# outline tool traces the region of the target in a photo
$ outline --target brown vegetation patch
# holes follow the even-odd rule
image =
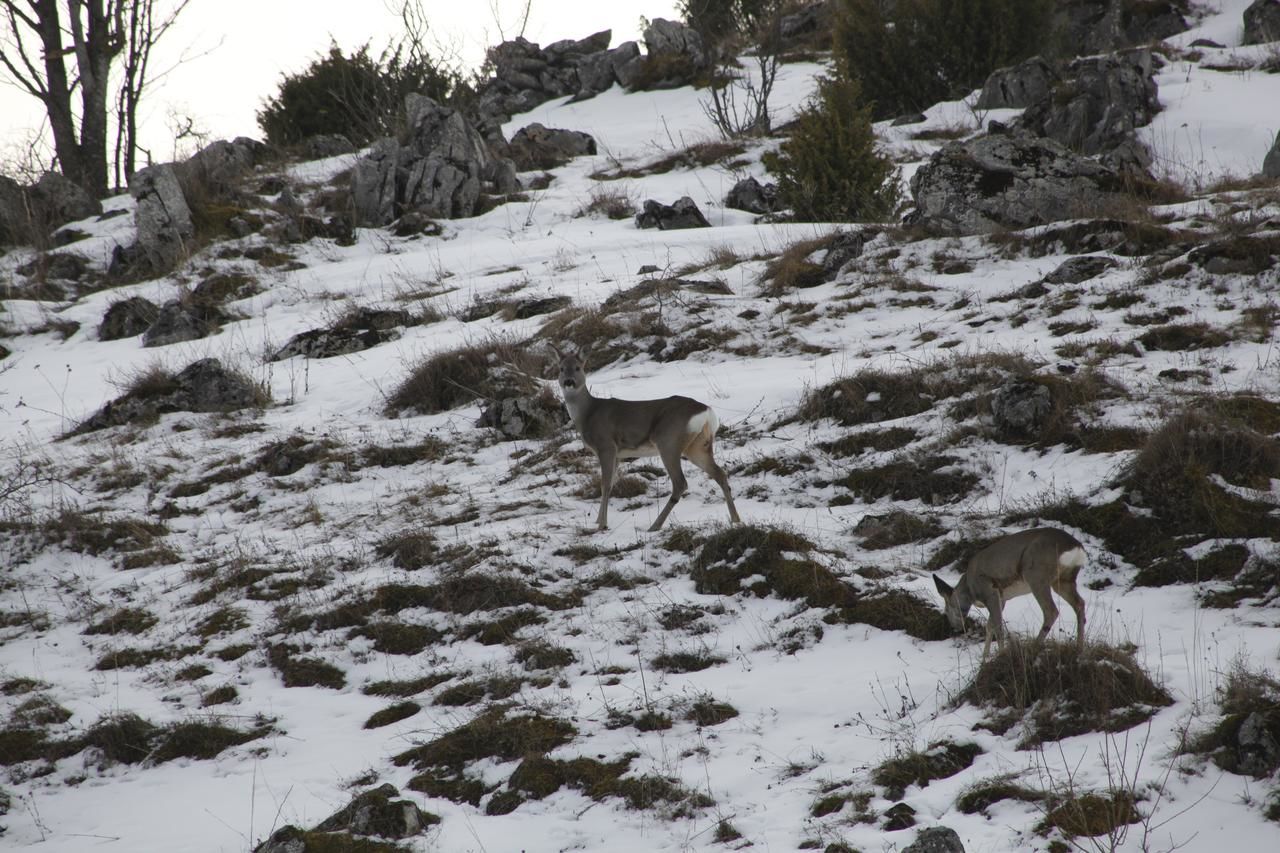
[[[959,696],[960,700],[993,709],[992,727],[1003,732],[1020,719],[1027,728],[1018,748],[1033,748],[1042,743],[1094,731],[1111,732],[1124,731],[1152,717],[1159,708],[1172,704],[1173,699],[1142,670],[1131,652],[1101,645],[1091,645],[1082,656],[1074,645],[1048,640],[1037,643],[1025,643],[1008,640],[975,675]]]
[[[412,765],[417,769],[442,768],[460,772],[467,764],[487,758],[496,758],[508,761],[532,755],[542,755],[571,741],[577,734],[576,728],[568,722],[536,713],[518,716],[510,714],[510,706],[500,705],[485,710],[470,721],[426,743],[397,754],[393,760],[396,766]]]
[[[485,645],[506,644],[515,641],[517,633],[523,628],[546,623],[546,617],[533,608],[522,608],[492,620],[482,620],[469,623],[458,632],[458,636],[463,639],[473,639]]]
[[[87,635],[116,635],[124,633],[135,635],[145,632],[159,622],[158,618],[147,610],[140,608],[123,608],[111,612],[88,626],[83,633]]]
[[[956,806],[965,814],[981,813],[985,815],[989,807],[999,802],[1010,800],[1029,803],[1043,803],[1048,797],[1047,793],[1021,784],[1016,774],[1005,774],[976,782],[966,787],[957,799]]]
[[[1138,337],[1138,341],[1148,350],[1159,351],[1188,351],[1220,347],[1232,340],[1232,334],[1203,322],[1181,324],[1169,324],[1152,328]]]
[[[375,553],[380,557],[392,559],[393,566],[412,571],[431,566],[461,571],[472,568],[488,556],[488,552],[463,543],[440,546],[435,533],[423,528],[409,528],[385,537],[374,545]]]
[[[1105,793],[1088,792],[1054,799],[1048,812],[1036,828],[1037,834],[1046,835],[1056,829],[1068,838],[1106,836],[1124,826],[1138,822],[1143,818],[1136,808],[1136,801],[1132,794],[1120,791]]]
[[[832,483],[843,487],[865,501],[872,502],[888,496],[899,501],[919,500],[928,505],[951,503],[968,495],[980,482],[980,477],[961,468],[959,459],[940,455],[907,455],[889,463],[872,468],[856,468]]]
[[[267,656],[269,663],[279,672],[286,687],[320,686],[335,689],[342,689],[346,683],[345,675],[341,669],[319,658],[300,656],[296,647],[284,643],[269,647]]]
[[[548,365],[538,348],[528,346],[528,342],[495,339],[488,342],[454,348],[422,358],[410,367],[408,376],[397,385],[387,398],[383,413],[392,418],[407,412],[434,414],[481,400],[490,400],[535,394],[542,386],[534,377],[542,376]]]
[[[771,297],[782,296],[794,290],[812,288],[825,283],[828,277],[823,265],[810,259],[817,252],[829,250],[841,233],[837,231],[824,236],[796,242],[788,246],[775,258],[767,262],[760,280],[762,294]]]
[[[915,430],[905,427],[892,427],[884,429],[858,432],[846,435],[833,441],[818,443],[819,448],[837,457],[846,457],[859,456],[869,451],[884,452],[901,449],[920,438],[920,434]]]
[[[861,544],[864,549],[877,550],[936,538],[946,531],[935,517],[924,517],[901,510],[893,510],[886,514],[877,516],[871,515],[864,516],[854,528],[854,533],[861,537]]]
[[[517,647],[513,656],[515,660],[529,670],[559,669],[576,662],[576,657],[571,650],[541,639],[523,642]]]
[[[677,814],[686,814],[691,810],[708,807],[714,803],[705,795],[690,791],[674,779],[653,775],[634,777],[625,776],[634,755],[628,755],[612,762],[603,762],[596,759],[578,758],[567,760],[554,760],[541,756],[532,756],[523,760],[513,773],[508,783],[510,791],[518,793],[521,798],[513,800],[512,809],[525,798],[540,800],[565,787],[577,790],[596,801],[620,797],[628,808],[639,810],[665,804],[677,806]]]
[[[364,729],[376,729],[399,722],[415,715],[421,711],[421,707],[417,702],[405,701],[393,704],[376,712],[370,716],[363,726]]]
[[[720,163],[732,163],[746,153],[745,145],[737,141],[711,140],[694,144],[640,167],[626,168],[619,165],[612,170],[597,172],[589,176],[594,180],[603,181],[638,178],[650,175],[667,173],[676,169],[703,168]],[[650,87],[639,83],[632,87],[636,92]],[[649,69],[660,69],[660,64],[646,63],[645,67]]]
[[[683,719],[694,723],[699,727],[709,727],[719,725],[740,715],[738,710],[728,703],[716,701],[709,696],[704,695],[693,701],[684,713]]]
[[[1269,777],[1280,767],[1280,751],[1265,745],[1280,743],[1280,683],[1268,673],[1252,671],[1238,660],[1228,672],[1218,696],[1222,719],[1211,727],[1191,737],[1185,748],[1192,754],[1209,755],[1215,763],[1225,771],[1261,779]]]
[[[359,636],[372,639],[374,650],[385,654],[402,655],[418,654],[428,646],[441,642],[444,636],[443,632],[430,626],[407,623],[397,620],[383,620],[371,622],[351,632],[351,636]]]
[[[959,744],[949,741],[941,741],[931,744],[924,751],[913,751],[897,755],[872,769],[871,781],[885,788],[885,794],[889,799],[900,800],[910,785],[926,786],[933,780],[947,778],[971,766],[976,757],[984,751],[975,743]]]
[[[512,675],[494,675],[483,678],[456,683],[438,693],[432,703],[438,706],[456,706],[473,705],[487,700],[498,701],[507,699],[519,692],[525,683],[521,677]]]

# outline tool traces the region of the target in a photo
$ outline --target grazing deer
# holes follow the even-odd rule
[[[935,574],[933,578],[945,604],[945,615],[954,630],[963,631],[966,614],[974,603],[984,606],[989,614],[982,660],[987,658],[993,633],[1002,644],[1005,631],[1002,615],[1005,600],[1029,593],[1034,595],[1045,617],[1036,642],[1046,637],[1059,615],[1050,591],[1056,592],[1074,609],[1077,620],[1077,650],[1084,651],[1085,605],[1076,587],[1077,577],[1086,560],[1084,548],[1074,537],[1059,529],[1045,527],[1021,531],[1001,537],[984,548],[970,559],[961,578],[953,588]]]
[[[556,349],[560,362],[559,382],[565,403],[584,442],[597,455],[600,466],[601,500],[596,524],[599,530],[607,529],[607,511],[610,495],[618,476],[618,462],[624,459],[659,455],[671,481],[673,493],[648,531],[658,531],[688,486],[681,465],[682,457],[688,459],[708,474],[721,487],[732,523],[740,522],[726,474],[713,457],[713,442],[720,422],[707,404],[682,395],[649,400],[630,400],[594,397],[586,387],[585,356],[580,350],[561,351]]]

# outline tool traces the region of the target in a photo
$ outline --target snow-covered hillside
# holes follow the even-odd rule
[[[1276,786],[1176,749],[1220,720],[1219,694],[1233,672],[1278,671],[1280,612],[1269,587],[1224,607],[1206,606],[1205,594],[1233,588],[1231,573],[1203,583],[1134,584],[1150,566],[1062,506],[1104,507],[1131,495],[1122,472],[1169,418],[1197,405],[1243,399],[1265,414],[1248,425],[1274,445],[1280,401],[1275,329],[1280,288],[1280,191],[1274,183],[1207,189],[1255,173],[1280,123],[1259,106],[1280,104],[1280,74],[1226,69],[1267,48],[1238,48],[1241,1],[1228,0],[1175,44],[1158,79],[1163,112],[1145,133],[1162,173],[1194,191],[1190,200],[1133,213],[1136,248],[1090,249],[1082,222],[987,236],[928,238],[904,228],[764,222],[720,202],[777,140],[722,148],[692,88],[626,95],[617,87],[583,103],[550,102],[508,123],[506,135],[531,122],[591,133],[601,152],[552,170],[548,186],[425,237],[362,228],[351,247],[323,239],[278,248],[295,262],[271,267],[252,259],[261,234],[212,244],[170,276],[51,302],[3,295],[0,379],[0,750],[31,751],[0,777],[11,801],[0,846],[48,851],[249,851],[285,824],[310,829],[367,789],[387,782],[441,822],[399,844],[418,851],[899,850],[930,825],[954,828],[969,851],[1046,850],[1062,830],[1036,832],[1052,806],[1011,797],[968,814],[957,799],[1000,778],[1061,798],[1090,791],[1130,793],[1142,818],[1113,849],[1274,851],[1278,828],[1263,816]],[[1133,728],[1080,733],[1021,749],[1036,725],[960,699],[980,669],[981,635],[934,639],[942,618],[931,570],[955,579],[956,545],[1040,521],[1068,528],[1091,554],[1081,579],[1094,655],[1131,653],[1172,702],[1150,702]],[[429,415],[386,406],[407,375],[435,353],[505,342],[554,394],[551,346],[594,327],[617,337],[592,342],[594,393],[635,399],[679,393],[711,403],[723,426],[717,445],[745,523],[761,535],[734,541],[718,488],[698,471],[662,533],[646,533],[669,491],[661,466],[630,462],[606,532],[595,532],[596,462],[568,426],[545,438],[509,442],[477,424],[480,402]],[[68,432],[150,371],[175,371],[211,357],[261,383],[273,403],[226,414],[168,413],[152,421],[70,436]],[[138,336],[103,342],[97,330],[108,307],[134,295],[165,303],[218,273],[242,273],[257,292],[228,302],[219,332],[195,341],[145,349]],[[1052,440],[1010,440],[991,425],[990,396],[1018,375],[1066,389],[1069,425]],[[294,334],[333,325],[357,307],[406,311],[415,319],[382,345],[334,358],[268,360]],[[951,102],[929,109],[927,124],[877,127],[906,177],[949,137],[1000,116]],[[207,758],[136,752],[138,733],[99,727],[128,713],[161,727],[213,721],[231,730]],[[696,200],[713,227],[659,232],[589,211],[602,198],[674,200]],[[1280,555],[1266,512],[1239,536],[1195,540],[1185,564],[1238,553],[1234,569],[1274,574]],[[881,772],[887,760],[927,753],[940,743],[978,747],[959,773],[894,791]],[[918,405],[895,411],[896,380],[867,384],[859,418],[815,417],[802,409],[833,381],[898,376]],[[835,280],[799,288],[786,275],[821,260],[840,227],[864,233],[862,256]],[[91,236],[67,247],[100,271],[133,231],[130,215],[75,224]],[[307,202],[353,166],[346,156],[270,169]],[[1248,237],[1274,247],[1263,265],[1207,268],[1196,248]],[[842,581],[839,603],[787,594],[771,572],[782,563]],[[820,64],[784,65],[775,92],[779,125],[808,97]],[[1205,487],[1270,506],[1275,486],[1212,473]],[[1110,259],[1095,276],[1026,290],[1081,254]],[[1004,609],[1018,637],[1038,629],[1041,610],[1026,596]],[[875,627],[857,608],[884,599],[910,631]],[[21,286],[32,251],[0,255],[0,279]],[[709,566],[742,572],[742,590],[710,590]],[[518,303],[568,296],[555,313],[522,317]],[[914,829],[888,829],[886,812],[901,802],[914,809]],[[1070,640],[1077,626],[1065,606],[1053,637]],[[1188,50],[1203,35],[1229,47]],[[10,733],[41,731],[34,746]],[[560,782],[539,790],[538,769]],[[1194,335],[1183,345],[1153,332]]]

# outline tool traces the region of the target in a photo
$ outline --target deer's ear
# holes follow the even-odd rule
[[[548,344],[555,353],[560,360],[564,360],[565,354],[554,342],[548,342]]]
[[[938,576],[935,574],[932,576],[936,587],[941,596],[945,599],[950,597],[955,588],[949,585]]]

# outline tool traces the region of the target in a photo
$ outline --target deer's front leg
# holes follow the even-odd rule
[[[600,467],[600,478],[601,500],[596,524],[598,530],[607,530],[607,511],[608,503],[617,473],[617,459],[616,452],[611,448],[597,450]]]

